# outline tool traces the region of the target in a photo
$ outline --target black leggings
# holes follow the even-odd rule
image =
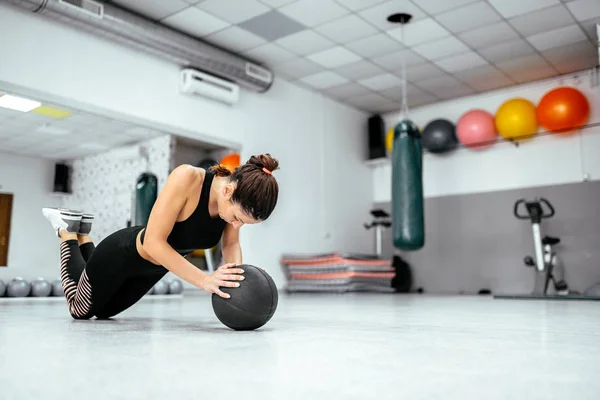
[[[110,318],[129,308],[138,301],[168,272],[166,268],[151,263],[140,256],[136,248],[136,235],[144,228],[139,226],[119,230],[106,238],[95,247],[93,243],[87,243],[79,246],[77,240],[69,240],[62,242],[60,247],[61,269],[61,279],[70,313],[74,319],[88,319],[95,316],[100,319]]]

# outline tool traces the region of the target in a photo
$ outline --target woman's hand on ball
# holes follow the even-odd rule
[[[205,275],[202,284],[202,289],[210,293],[214,293],[224,298],[230,298],[230,295],[220,290],[220,287],[239,287],[240,285],[239,281],[243,280],[244,278],[243,274],[244,270],[240,268],[235,268],[237,264],[233,263],[228,263],[221,266],[215,271],[213,273]]]

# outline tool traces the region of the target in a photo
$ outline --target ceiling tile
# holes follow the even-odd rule
[[[413,66],[407,68],[406,79],[412,82],[426,79],[443,75],[446,73],[435,65],[431,63],[426,63]],[[401,76],[398,72],[396,76]]]
[[[598,58],[597,49],[587,40],[584,41],[555,48],[542,52],[542,56],[547,60],[560,72],[564,74],[591,68],[598,64]]]
[[[348,82],[348,79],[338,74],[331,71],[325,71],[304,77],[299,80],[312,87],[319,89],[324,89],[340,85]]]
[[[426,12],[432,15],[436,15],[449,10],[456,9],[462,6],[479,1],[480,0],[418,0],[417,2],[418,6]]]
[[[541,33],[527,37],[527,40],[535,47],[539,50],[543,51],[551,48],[558,47],[572,43],[575,43],[580,41],[587,40],[587,37],[579,26],[580,25],[572,25]]]
[[[291,18],[296,20],[309,27],[321,24],[346,15],[350,13],[350,11],[332,0],[299,0],[278,9],[283,13]]]
[[[367,58],[371,58],[380,56],[394,52],[404,48],[399,42],[393,39],[388,35],[384,33],[380,33],[375,35],[354,41],[346,44],[345,46],[355,53]]]
[[[519,37],[515,30],[510,25],[505,22],[499,22],[469,31],[458,34],[458,37],[465,43],[473,48],[478,48],[487,47],[510,40],[515,39]]]
[[[398,27],[387,31],[390,36],[397,40],[402,44],[408,46],[413,46],[418,44],[432,41],[441,38],[451,35],[447,30],[434,20],[430,18],[425,18],[418,21],[412,22],[405,27],[404,28],[404,36],[402,39],[402,27]]]
[[[390,73],[385,73],[383,74],[368,78],[359,80],[358,83],[373,90],[383,90],[395,87],[402,85],[402,80],[396,76]]]
[[[351,104],[363,110],[375,113],[387,112],[400,108],[400,105],[380,95],[376,94],[368,94],[370,95],[352,97],[347,99],[346,102]]]
[[[193,36],[201,37],[218,31],[230,25],[226,22],[206,12],[194,7],[190,7],[171,16],[162,20],[162,23],[173,28],[189,34]]]
[[[323,67],[309,60],[302,58],[298,59],[279,64],[274,68],[275,71],[284,75],[288,77],[292,77],[298,79],[310,75],[314,74],[323,70]]]
[[[482,66],[489,63],[475,52],[468,52],[458,55],[449,57],[435,61],[437,65],[446,71],[452,73],[475,67]]]
[[[370,77],[381,74],[385,73],[385,71],[379,67],[368,61],[364,60],[359,61],[345,65],[335,69],[335,72],[352,80],[357,80]]]
[[[461,71],[455,74],[458,78],[473,88],[478,91],[486,91],[514,85],[515,82],[501,71],[490,65],[486,65]]]
[[[282,38],[275,41],[275,43],[288,50],[296,54],[303,56],[321,51],[330,48],[335,47],[335,43],[312,30],[305,30]]]
[[[432,95],[426,92],[420,92],[422,93],[417,93],[408,98],[407,101],[409,107],[414,108],[420,106],[437,102],[439,99]]]
[[[402,103],[403,93],[402,86],[398,86],[392,88],[380,91],[379,93],[387,98]],[[409,83],[408,82],[406,92],[407,98],[407,102],[411,96],[414,96],[418,94],[424,93],[424,91]]]
[[[392,14],[400,12],[410,13],[414,17],[407,26],[410,26],[418,20],[426,17],[426,14],[414,4],[408,0],[390,0],[385,2],[358,12],[360,16],[375,26],[382,30],[387,30],[397,28],[398,24],[388,22],[387,17]]]
[[[592,40],[592,41],[596,42],[600,40],[597,31],[597,26],[600,22],[600,20],[599,20],[595,18],[595,19],[580,22],[581,25],[584,30],[587,34]]]
[[[371,90],[357,83],[353,82],[349,82],[344,84],[326,89],[325,92],[330,95],[336,98],[343,99],[347,98],[351,96],[356,96],[368,94],[372,94]]]
[[[499,63],[497,63],[497,67],[519,83],[542,79],[557,75],[557,71],[545,60],[537,54],[533,54]]]
[[[272,43],[268,43],[244,52],[243,54],[253,58],[260,63],[274,65],[288,61],[296,58],[296,55]]]
[[[437,41],[424,44],[414,47],[413,50],[417,53],[428,59],[433,60],[464,52],[469,51],[468,47],[454,36],[451,36]]]
[[[269,6],[276,8],[280,7],[293,2],[297,0],[258,0],[261,2]]]
[[[464,85],[463,83],[454,77],[448,74],[443,74],[443,75],[432,78],[416,81],[414,83],[417,87],[425,90],[437,96],[436,90],[440,88],[447,88]]]
[[[248,31],[237,26],[232,26],[204,38],[206,41],[233,51],[239,52],[256,47],[266,42],[264,39]]]
[[[152,20],[157,21],[181,11],[191,6],[182,0],[177,0],[154,2],[141,2],[138,0],[113,0],[112,2],[129,10],[146,17]]]
[[[239,26],[269,41],[273,41],[301,31],[305,30],[306,26],[275,10],[264,14],[263,14],[239,24]]]
[[[506,18],[511,18],[515,16],[525,14],[529,12],[542,9],[554,5],[559,4],[559,0],[487,0],[501,14]]]
[[[357,11],[382,3],[387,0],[336,0],[339,4],[353,11]]]
[[[440,23],[449,30],[456,33],[462,32],[482,26],[484,26],[501,20],[501,16],[488,4],[484,0],[476,3],[470,4],[441,14],[435,17]]]
[[[514,28],[524,36],[530,36],[541,32],[548,31],[575,23],[575,21],[564,5],[560,4],[551,7],[512,18],[509,22]]]
[[[234,24],[242,22],[271,11],[269,7],[255,0],[245,0],[241,1],[237,0],[205,0],[195,5],[195,6],[216,16],[223,20]]]
[[[344,47],[338,46],[333,48],[309,55],[307,58],[327,68],[333,68],[352,63],[361,60],[361,57],[353,53]]]
[[[354,14],[323,24],[313,29],[337,43],[346,43],[357,39],[366,37],[377,33],[377,30],[371,25]]]
[[[600,17],[600,3],[596,0],[577,0],[565,4],[578,21],[583,21],[588,20],[592,18],[596,18]]]
[[[426,62],[424,58],[410,50],[404,49],[393,53],[378,57],[372,59],[371,61],[376,64],[389,71],[395,71],[399,70],[402,66],[404,61],[407,68],[412,65],[418,64]]]
[[[516,39],[508,42],[504,42],[496,45],[480,49],[478,52],[486,59],[494,63],[505,61],[513,58],[530,54],[535,52],[535,50],[529,43],[522,39]]]

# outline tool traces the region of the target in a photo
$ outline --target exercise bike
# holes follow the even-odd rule
[[[530,220],[532,225],[534,248],[534,257],[528,255],[524,259],[525,266],[534,269],[535,273],[534,289],[530,294],[518,295],[496,295],[495,298],[533,299],[595,300],[600,300],[583,296],[579,292],[570,291],[565,278],[564,268],[553,247],[560,243],[560,238],[548,236],[542,237],[540,227],[542,220],[555,216],[555,210],[552,204],[545,198],[537,198],[532,201],[521,199],[514,204],[513,212],[515,217],[522,220]],[[550,282],[553,284],[553,293],[549,293]]]

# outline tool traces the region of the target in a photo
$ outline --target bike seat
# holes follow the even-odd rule
[[[542,244],[545,245],[549,245],[551,246],[560,243],[560,239],[555,237],[553,237],[545,236],[542,240]]]

